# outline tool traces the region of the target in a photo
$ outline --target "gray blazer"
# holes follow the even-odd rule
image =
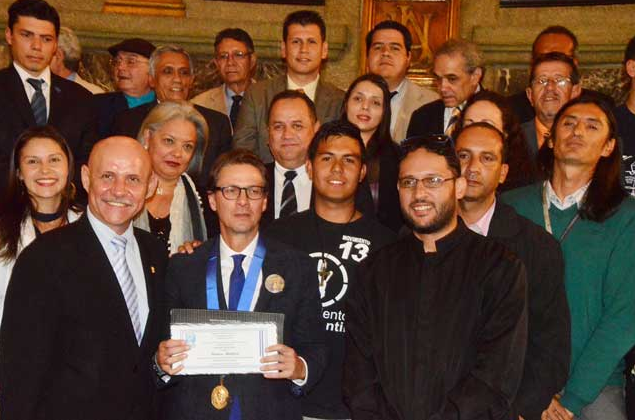
[[[405,93],[401,107],[398,112],[391,116],[396,120],[395,124],[391,133],[392,139],[398,144],[405,138],[410,121],[411,116],[413,112],[422,106],[435,100],[439,99],[439,95],[432,90],[419,86],[408,79],[405,80]]]
[[[276,94],[287,88],[287,77],[286,73],[272,79],[261,81],[250,87],[241,104],[233,139],[233,148],[243,148],[251,150],[262,158],[265,163],[273,162],[273,158],[268,147],[268,115],[270,102]],[[343,100],[344,92],[338,88],[320,79],[316,91],[315,102],[318,120],[322,123],[339,118]]]

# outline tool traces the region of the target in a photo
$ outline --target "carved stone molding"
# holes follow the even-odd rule
[[[131,14],[156,16],[185,17],[185,6],[182,0],[108,0],[104,3],[103,12],[110,13]]]

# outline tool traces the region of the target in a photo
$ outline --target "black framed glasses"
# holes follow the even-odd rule
[[[263,186],[256,186],[240,187],[231,185],[233,186],[216,187],[211,190],[214,191],[218,191],[220,190],[223,197],[228,200],[237,200],[239,197],[242,191],[244,191],[248,199],[253,200],[258,200],[264,198],[266,193],[266,188]]]

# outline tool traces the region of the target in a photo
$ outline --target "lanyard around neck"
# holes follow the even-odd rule
[[[547,195],[547,185],[548,181],[545,181],[543,185],[542,192],[542,201],[543,215],[545,226],[546,231],[553,235],[553,231],[549,213],[549,205]],[[562,243],[570,232],[575,224],[580,218],[579,209],[574,216],[570,221],[563,232],[558,239],[558,242]]]

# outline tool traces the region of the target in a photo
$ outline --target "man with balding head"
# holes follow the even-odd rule
[[[138,420],[150,418],[155,389],[151,359],[158,344],[161,315],[159,305],[163,298],[163,280],[167,258],[165,247],[152,235],[132,227],[132,219],[142,208],[155,183],[149,155],[135,139],[124,137],[111,137],[97,143],[81,173],[82,183],[88,194],[88,211],[76,222],[39,237],[20,256],[16,264],[8,291],[0,337],[0,417],[9,419]]]

